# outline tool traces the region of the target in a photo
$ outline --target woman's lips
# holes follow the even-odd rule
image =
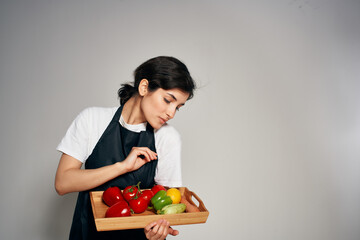
[[[161,124],[167,123],[166,122],[166,120],[160,117],[159,117]]]

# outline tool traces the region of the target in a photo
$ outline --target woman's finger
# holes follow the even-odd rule
[[[156,235],[155,236],[159,238],[161,240],[165,239],[168,234],[169,224],[166,220],[163,220],[163,221],[160,226],[158,230]]]
[[[140,159],[143,160],[147,162],[150,162],[151,160],[151,159],[147,152],[143,151],[139,151],[137,155],[138,158],[142,158]]]
[[[179,233],[179,231],[174,229],[170,227],[169,226],[169,231],[168,231],[170,235],[175,236],[177,236]]]
[[[155,222],[153,222],[149,224],[144,228],[146,230],[144,231],[149,231],[157,224],[156,220]]]
[[[136,146],[136,148],[134,147],[130,153],[129,155],[131,154],[135,155],[135,159],[140,158],[145,161],[149,162],[150,161],[150,157],[146,150],[142,148],[138,148]]]
[[[152,232],[153,229],[152,228],[157,224],[156,220],[155,222],[153,222],[147,225],[144,229],[145,235],[147,239],[151,239],[151,238],[154,234]]]
[[[155,225],[150,232],[150,236],[152,237],[157,236],[158,231],[162,223],[162,221],[160,220],[158,220]]]
[[[152,152],[149,148],[149,151],[152,157],[152,161],[153,160],[157,159],[157,153],[153,151]]]
[[[143,147],[145,148],[142,148],[142,150],[146,151],[150,157],[151,160],[155,160],[157,157],[157,153],[151,150],[147,147]]]
[[[169,222],[166,221],[166,226],[165,224],[163,235],[162,233],[163,238],[161,239],[165,239],[169,233],[170,226]]]
[[[149,162],[149,161],[154,160],[154,152],[149,149],[145,147],[143,148],[139,148],[137,149],[138,153],[138,157],[139,155],[143,155],[145,158],[145,160]]]

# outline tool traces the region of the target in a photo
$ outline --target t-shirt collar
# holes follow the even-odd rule
[[[147,122],[142,123],[133,125],[126,123],[122,116],[121,114],[119,121],[120,125],[127,129],[131,131],[136,132],[146,131]]]

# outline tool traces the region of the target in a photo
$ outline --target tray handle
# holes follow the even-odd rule
[[[197,207],[201,210],[206,210],[205,206],[203,202],[194,192],[190,191],[189,190],[190,195],[189,202],[194,205],[196,206],[197,205],[193,202],[192,197],[194,197],[197,201],[200,204]]]

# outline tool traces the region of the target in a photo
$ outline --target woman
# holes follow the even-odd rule
[[[57,148],[62,154],[57,171],[55,181],[55,187],[58,194],[62,195],[72,192],[79,192],[69,239],[165,239],[168,234],[177,235],[178,231],[171,228],[165,219],[151,223],[143,229],[118,231],[97,232],[94,223],[89,196],[89,191],[104,190],[110,186],[118,186],[122,189],[129,185],[135,185],[141,180],[141,188],[151,188],[155,183],[171,187],[181,187],[180,140],[179,135],[175,129],[166,123],[175,116],[175,112],[183,106],[188,99],[192,98],[195,85],[186,66],[176,58],[160,56],[149,60],[140,65],[134,72],[135,80],[133,85],[123,84],[118,92],[121,107],[115,108],[88,108],[81,112],[71,125],[66,134]],[[81,169],[82,164],[85,164],[85,169]]]

